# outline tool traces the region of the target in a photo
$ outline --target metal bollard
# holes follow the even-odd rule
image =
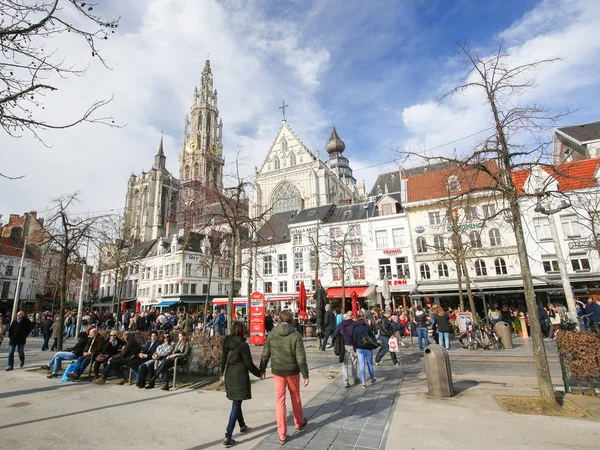
[[[454,395],[452,377],[449,356],[446,349],[436,344],[430,344],[424,351],[425,366],[428,385],[428,394],[435,397],[450,397]]]
[[[510,325],[502,321],[500,321],[495,324],[494,328],[498,337],[499,337],[505,349],[513,349],[512,336],[510,328]]]

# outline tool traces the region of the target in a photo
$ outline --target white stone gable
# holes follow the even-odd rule
[[[287,124],[286,122],[283,122],[268,152],[258,173],[258,175],[268,174],[277,170],[276,165],[276,159],[279,159],[279,170],[296,165],[303,164],[315,161],[316,157],[304,144]]]

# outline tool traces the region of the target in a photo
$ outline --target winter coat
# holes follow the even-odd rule
[[[123,348],[116,357],[119,358],[129,358],[134,356],[140,353],[141,346],[138,340],[134,336],[130,336],[127,340]]]
[[[585,307],[585,312],[586,314],[590,314],[590,320],[593,322],[600,322],[600,305],[599,305],[595,302],[591,303],[593,304],[586,304]]]
[[[421,311],[417,310],[414,315],[416,324],[418,328],[427,328],[427,324],[428,316],[426,312],[422,310]]]
[[[225,384],[227,399],[234,401],[251,400],[251,388],[248,371],[257,377],[260,377],[261,372],[257,366],[253,362],[249,346],[245,338],[230,335],[225,337],[222,348],[221,365],[221,372],[225,372]]]
[[[343,363],[345,358],[345,347],[344,340],[339,338],[335,339],[334,340],[334,351],[337,356],[340,363]]]
[[[437,326],[437,331],[440,332],[450,332],[451,328],[448,314],[443,314],[445,315],[434,315],[434,319]]]
[[[53,322],[50,328],[51,332],[51,338],[56,339],[58,338],[58,322]]]
[[[2,343],[4,339],[6,328],[7,330],[7,325],[3,323],[3,324],[0,325],[0,343]]]
[[[304,379],[309,379],[309,374],[306,356],[301,334],[297,332],[292,324],[284,322],[277,325],[267,337],[261,358],[260,371],[264,372],[269,361],[271,358],[271,370],[273,374],[281,376],[289,376],[301,373]]]
[[[363,319],[355,321],[352,319],[345,319],[338,327],[339,333],[343,338],[344,345],[353,345],[353,331],[354,327],[365,323]]]
[[[336,320],[334,312],[330,310],[326,312],[324,318],[324,325],[323,327],[324,331],[335,331],[336,327]]]
[[[14,346],[20,344],[25,344],[27,336],[28,336],[33,328],[33,324],[27,317],[23,317],[19,323],[16,318],[10,325],[8,329],[9,343],[10,346]]]
[[[78,340],[74,346],[65,350],[68,352],[73,352],[77,358],[82,356],[87,344],[88,340],[88,338],[87,333],[83,332],[81,332],[78,336]]]
[[[181,329],[184,332],[189,336],[191,336],[193,332],[193,326],[192,321],[188,318],[183,321]]]
[[[117,338],[116,343],[116,345],[113,345],[110,340],[110,339],[105,342],[101,352],[102,354],[106,354],[112,357],[118,354],[120,348],[125,345],[125,341],[121,340],[122,339]]]
[[[51,319],[46,318],[42,321],[41,328],[41,332],[43,336],[46,336],[51,334],[51,328],[53,323]]]

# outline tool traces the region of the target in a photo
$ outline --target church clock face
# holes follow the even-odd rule
[[[190,153],[192,153],[196,151],[197,147],[197,143],[196,139],[191,139],[188,143],[187,147],[187,151]]]

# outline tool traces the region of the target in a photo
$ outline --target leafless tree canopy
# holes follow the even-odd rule
[[[68,128],[83,122],[100,123],[114,126],[113,117],[97,117],[96,112],[113,99],[97,100],[73,122],[60,124],[47,122],[40,113],[44,108],[44,100],[46,95],[57,90],[52,81],[55,77],[83,76],[88,68],[79,68],[58,56],[58,52],[51,41],[59,35],[69,33],[86,42],[92,57],[98,58],[106,67],[106,63],[98,49],[99,42],[108,39],[118,25],[118,20],[104,20],[94,13],[96,5],[83,0],[0,0],[0,117],[0,125],[10,136],[19,137],[26,131],[33,133],[36,138],[43,142],[38,133],[39,130]],[[68,18],[78,15],[77,24]]]

